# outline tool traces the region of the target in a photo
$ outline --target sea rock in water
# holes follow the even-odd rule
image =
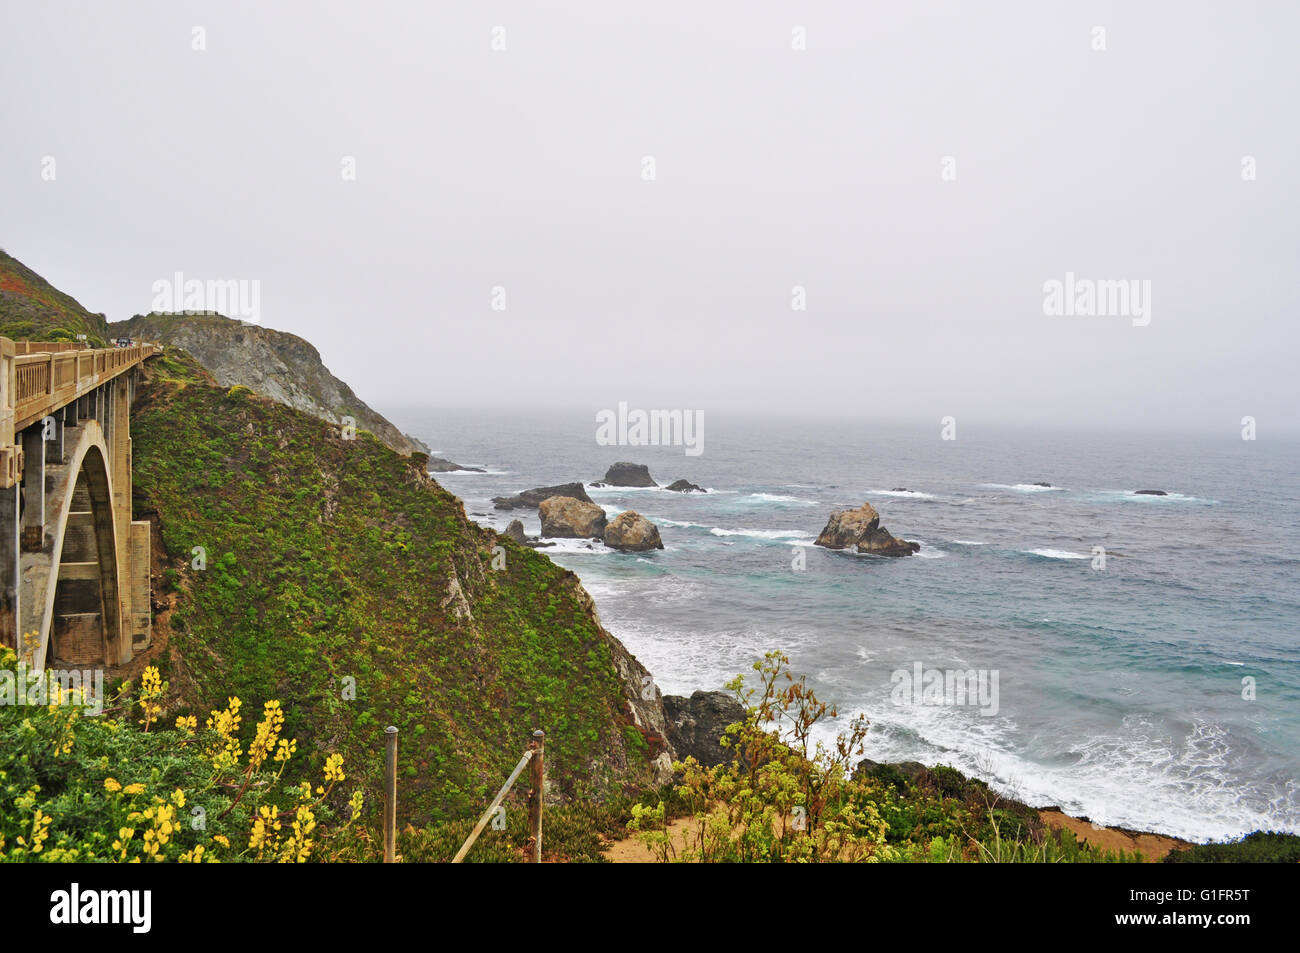
[[[541,519],[541,533],[542,537],[561,538],[599,538],[603,536],[607,523],[604,510],[595,504],[564,496],[553,496],[542,501],[539,505],[539,515]]]
[[[694,484],[684,479],[678,479],[664,488],[667,490],[678,492],[707,492],[704,488]]]
[[[458,471],[485,473],[485,469],[481,468],[465,466],[458,464],[443,458],[435,457],[428,457],[426,468],[429,472],[442,473]]]
[[[634,511],[629,510],[621,513],[607,525],[604,531],[604,542],[608,547],[624,551],[642,551],[664,548],[657,527],[647,519]]]
[[[904,487],[895,487],[889,492],[912,492],[908,488]]]
[[[729,725],[744,720],[745,710],[739,701],[732,696],[720,691],[696,691],[689,697],[664,695],[662,701],[667,722],[666,735],[679,760],[692,756],[705,767],[711,767],[731,761],[736,753],[733,749],[722,746],[719,741]]]
[[[879,514],[871,504],[865,503],[858,510],[834,510],[825,527],[815,542],[817,546],[833,549],[855,548],[857,552],[885,556],[909,556],[920,550],[920,544],[892,536],[879,522]]]
[[[1166,491],[1155,489],[1145,489],[1136,491],[1135,490],[1135,495],[1166,496],[1168,495]]]
[[[504,534],[522,545],[532,548],[540,548],[553,547],[556,543],[544,541],[537,537],[526,536],[522,521],[516,519],[511,521],[507,527]]]
[[[565,484],[526,490],[514,496],[493,498],[494,508],[500,510],[537,508],[543,500],[553,497],[567,497],[591,504],[592,502],[580,481]]]
[[[1045,482],[1035,482],[1029,485],[1046,488],[1051,488],[1052,484]]]
[[[627,462],[615,462],[607,471],[603,479],[604,484],[619,487],[653,487],[658,485],[650,476],[647,465]]]

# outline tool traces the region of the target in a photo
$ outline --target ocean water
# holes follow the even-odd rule
[[[709,489],[707,494],[588,488],[610,515],[632,508],[658,523],[666,550],[628,555],[576,540],[542,552],[579,574],[609,628],[647,665],[666,694],[718,688],[770,649],[781,649],[842,716],[863,711],[871,721],[867,758],[952,764],[1034,805],[1054,804],[1097,821],[1202,840],[1262,829],[1300,830],[1300,442],[1241,439],[1234,429],[1219,437],[964,429],[956,441],[941,441],[938,426],[906,427],[709,417],[702,456],[686,456],[680,447],[598,447],[593,414],[501,414],[460,410],[411,410],[394,418],[443,456],[490,472],[435,475],[480,523],[501,529],[517,516],[531,535],[540,531],[535,511],[493,511],[489,498],[539,485],[598,480],[616,459],[646,463],[662,485],[682,476]],[[923,543],[919,556],[889,560],[811,547],[832,510],[872,502],[891,533]],[[980,670],[998,675],[997,712],[973,704],[897,705],[896,673],[913,671],[918,662],[926,669]],[[1168,497],[1134,496],[1142,488],[1164,488]],[[1105,569],[1095,568],[1095,546],[1106,550]]]

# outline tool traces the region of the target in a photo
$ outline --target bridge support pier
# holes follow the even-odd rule
[[[37,670],[62,664],[118,666],[128,661],[151,641],[150,523],[132,520],[130,410],[138,364],[158,351],[152,346],[95,350],[60,344],[16,344],[0,336],[0,644],[15,648]]]

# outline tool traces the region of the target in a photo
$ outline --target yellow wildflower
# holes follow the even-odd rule
[[[335,753],[328,756],[326,761],[324,774],[327,781],[336,782],[340,782],[344,780],[345,776],[342,769],[343,759],[343,755]]]

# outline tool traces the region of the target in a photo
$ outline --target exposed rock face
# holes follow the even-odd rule
[[[606,529],[606,515],[602,508],[590,502],[585,503],[570,497],[554,496],[540,501],[539,514],[541,521],[541,533],[542,537],[563,538],[602,538]]]
[[[616,462],[607,471],[603,479],[603,483],[611,486],[630,487],[653,487],[658,485],[650,476],[647,465],[627,462]]]
[[[694,484],[684,479],[678,479],[664,488],[668,490],[676,492],[707,492],[704,488]]]
[[[588,503],[593,503],[580,482],[574,482],[555,486],[533,488],[510,497],[493,497],[494,508],[500,510],[537,508],[543,500],[553,497],[566,497]]]
[[[458,464],[443,458],[435,457],[429,457],[427,463],[427,469],[431,472],[445,473],[448,472],[461,471],[481,473],[487,472],[482,468],[470,467]]]
[[[621,513],[607,525],[604,531],[604,539],[606,546],[623,551],[642,551],[664,548],[657,527],[647,519],[634,511],[630,510]]]
[[[1166,496],[1168,495],[1166,491],[1155,489],[1147,489],[1143,490],[1139,490],[1135,491],[1135,495]]]
[[[891,535],[879,522],[879,515],[871,504],[865,503],[858,510],[835,510],[814,544],[832,549],[854,549],[860,553],[888,556],[907,556],[919,551],[921,544],[900,539]]]
[[[344,417],[352,417],[358,430],[367,431],[398,453],[426,452],[430,449],[418,440],[402,434],[392,423],[361,401],[347,384],[333,376],[325,367],[315,346],[295,335],[217,315],[151,314],[108,325],[109,333],[184,348],[213,375],[221,387],[244,386],[260,394],[317,417],[341,425]]]
[[[696,691],[688,698],[681,696],[663,696],[663,708],[667,721],[667,736],[680,761],[691,755],[705,767],[712,767],[732,760],[735,752],[730,748],[723,747],[719,741],[728,726],[744,719],[746,711],[739,701],[732,696],[720,691]]]

